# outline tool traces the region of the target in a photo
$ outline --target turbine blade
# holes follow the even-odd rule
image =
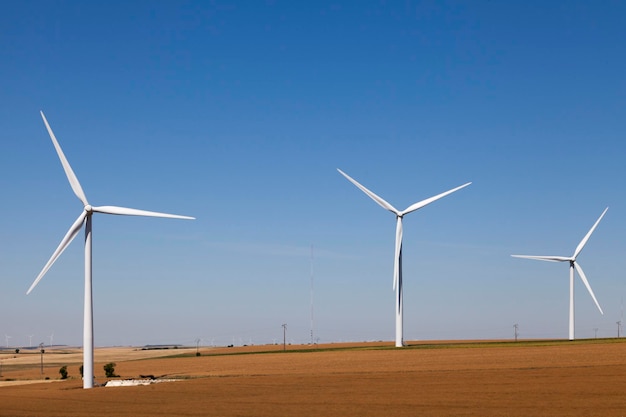
[[[393,285],[393,289],[395,290],[398,284],[400,271],[400,259],[402,246],[403,230],[402,223],[402,219],[399,215],[397,218],[396,238],[395,247],[394,270]]]
[[[574,265],[578,273],[595,303],[602,315],[604,313],[603,312],[596,298],[586,277],[581,267],[575,262],[573,262]]]
[[[390,211],[398,216],[400,214],[396,208],[380,197],[366,188],[341,170],[337,169],[339,172],[341,174],[347,179],[360,189],[372,199],[385,209]]]
[[[92,207],[92,211],[96,212],[108,214],[121,215],[142,216],[151,217],[174,218],[175,219],[187,219],[191,220],[196,218],[193,217],[171,214],[129,208],[114,206],[100,206],[98,207]]]
[[[87,215],[87,211],[83,211],[72,225],[53,254],[28,290],[27,295],[31,292],[47,272],[56,260],[63,252],[69,245],[76,236],[82,227],[84,221]]]
[[[404,215],[424,207],[425,206],[452,193],[470,185],[471,181],[465,184],[450,190],[429,198],[416,203],[412,205],[403,211],[400,215]]]
[[[575,260],[584,247],[590,237],[609,208],[607,207],[586,235],[579,244],[576,249],[574,253],[573,257]]]
[[[553,262],[558,262],[571,261],[572,259],[573,258],[558,256],[541,256],[519,255],[510,255],[513,257],[520,258],[537,260]]]
[[[41,110],[40,112],[43,120],[61,162],[71,187],[75,194],[83,204],[84,206],[88,205],[88,202],[84,192],[77,178],[65,156],[43,112]]]

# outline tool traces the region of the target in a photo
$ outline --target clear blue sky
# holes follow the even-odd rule
[[[339,1],[175,2],[123,2],[31,1],[6,3],[0,15],[0,127],[0,188],[2,192],[0,224],[0,344],[18,345],[43,342],[82,344],[83,244],[79,235],[29,297],[24,294],[82,208],[71,190],[38,112],[43,109],[92,204],[122,206],[196,216],[193,221],[95,215],[94,220],[95,345],[141,345],[151,343],[265,343],[283,339],[281,324],[288,323],[287,339],[295,343],[310,341],[311,244],[314,248],[314,335],[321,341],[394,339],[393,254],[395,219],[337,173],[338,167],[400,209],[471,180],[473,185],[404,218],[405,339],[510,338],[517,322],[521,337],[568,337],[568,266],[510,258],[510,254],[569,255],[607,205],[610,209],[579,258],[605,314],[601,316],[578,277],[576,284],[576,337],[615,336],[626,286],[621,260],[625,253],[626,103],[626,4],[608,1],[420,2]]]

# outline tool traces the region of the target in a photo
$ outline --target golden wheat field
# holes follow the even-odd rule
[[[78,369],[82,359],[80,350],[54,349],[44,354],[44,376],[41,375],[41,356],[37,353],[0,353],[2,372],[0,379],[0,416],[364,416],[626,416],[626,343],[619,339],[568,342],[558,341],[491,342],[453,342],[411,343],[408,347],[397,349],[390,343],[306,346],[262,346],[200,349],[201,356],[196,356],[196,349],[144,350],[129,348],[102,348],[96,350],[96,383],[106,383],[103,364],[115,361],[115,373],[126,379],[149,375],[178,380],[144,386],[103,387],[83,391]],[[69,379],[61,381],[58,371],[62,365],[68,365]]]

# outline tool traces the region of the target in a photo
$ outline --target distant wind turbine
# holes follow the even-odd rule
[[[195,219],[191,217],[154,212],[114,206],[91,206],[88,202],[84,192],[77,178],[63,152],[43,113],[40,112],[44,123],[49,134],[73,191],[84,206],[83,210],[66,234],[59,245],[50,258],[27,292],[28,295],[39,282],[57,259],[77,235],[85,223],[85,273],[84,306],[83,358],[83,388],[93,388],[94,362],[93,309],[92,288],[92,217],[93,213],[173,218],[180,219]],[[50,336],[50,344],[52,344],[52,336]]]
[[[382,207],[396,215],[396,236],[395,247],[394,268],[393,287],[396,292],[396,332],[395,347],[403,347],[403,302],[402,279],[402,240],[403,234],[402,223],[402,219],[405,215],[422,208],[431,203],[446,196],[471,184],[470,182],[445,192],[413,204],[403,211],[398,210],[386,201],[366,188],[341,170],[337,169],[341,174]]]
[[[575,269],[583,282],[601,314],[604,314],[582,269],[576,261],[577,257],[581,252],[592,234],[609,208],[607,207],[592,227],[578,245],[575,250],[573,255],[569,257],[557,256],[540,256],[518,255],[511,255],[512,257],[554,262],[569,262],[570,268],[570,291],[569,314],[569,340],[574,340],[574,271]]]
[[[5,334],[6,343],[6,347],[9,348],[9,339],[13,337]]]

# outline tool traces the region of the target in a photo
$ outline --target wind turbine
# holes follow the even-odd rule
[[[395,249],[394,268],[393,287],[396,292],[396,307],[395,311],[396,317],[396,332],[395,347],[403,347],[403,302],[402,279],[402,238],[403,234],[402,223],[403,216],[407,214],[422,208],[431,203],[446,196],[471,184],[470,182],[445,192],[413,204],[403,211],[398,210],[386,201],[366,188],[341,170],[337,169],[341,174],[382,207],[396,215],[396,234]]]
[[[9,339],[10,339],[13,337],[5,334],[6,343],[6,347],[9,348]]]
[[[575,250],[573,255],[569,257],[559,256],[540,256],[518,255],[511,255],[512,257],[554,262],[569,262],[570,266],[570,285],[569,320],[569,340],[574,340],[574,270],[578,271],[578,274],[583,282],[601,314],[604,314],[582,269],[576,261],[577,257],[581,252],[592,234],[609,208],[607,207],[592,227],[578,245]]]
[[[195,219],[192,217],[175,215],[114,206],[91,206],[88,202],[84,192],[77,178],[65,156],[58,142],[43,113],[40,112],[44,123],[59,157],[71,187],[74,193],[82,203],[84,207],[81,213],[63,238],[61,242],[27,292],[28,295],[39,282],[57,259],[77,235],[81,228],[85,225],[85,276],[84,299],[83,368],[83,388],[93,388],[94,362],[93,311],[92,284],[92,215],[95,213],[140,216],[174,218],[179,219]],[[52,345],[52,334],[49,341]]]

